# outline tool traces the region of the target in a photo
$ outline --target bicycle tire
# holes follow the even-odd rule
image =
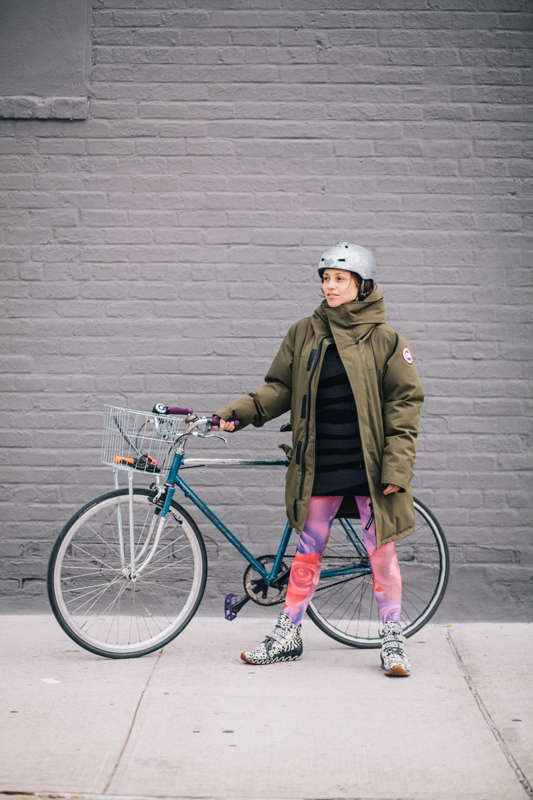
[[[312,621],[327,635],[348,646],[359,648],[377,648],[381,646],[382,624],[374,595],[368,557],[365,550],[362,556],[358,554],[340,520],[335,521],[324,556],[323,574],[327,574],[328,564],[335,564],[334,569],[352,569],[352,575],[321,578],[312,602],[309,606],[307,612]],[[415,532],[395,543],[402,574],[402,624],[404,636],[410,637],[421,629],[433,616],[443,599],[448,582],[450,566],[449,551],[444,533],[438,521],[425,504],[415,498]],[[359,568],[358,574],[354,574],[353,567]],[[359,527],[359,536],[362,542],[362,533]]]
[[[131,658],[144,656],[167,645],[185,628],[196,612],[204,593],[207,576],[207,556],[204,541],[196,523],[184,508],[172,502],[156,553],[150,563],[137,579],[132,581],[122,564],[118,542],[118,526],[122,524],[126,559],[129,551],[129,489],[119,489],[95,498],[78,510],[66,524],[54,544],[49,561],[47,580],[48,594],[53,613],[64,632],[80,646],[97,655],[110,658]],[[138,566],[150,551],[161,510],[153,502],[154,492],[136,488],[133,493],[135,548]]]

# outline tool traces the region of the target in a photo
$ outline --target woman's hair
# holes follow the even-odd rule
[[[349,271],[351,276],[359,288],[357,300],[363,300],[370,296],[374,290],[377,286],[372,279],[362,280],[361,276],[357,273]],[[320,277],[323,284],[323,280],[324,270],[320,272]]]

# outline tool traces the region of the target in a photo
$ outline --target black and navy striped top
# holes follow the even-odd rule
[[[345,368],[335,345],[331,345],[326,349],[319,380],[316,401],[316,417],[315,475],[312,495],[325,496],[370,496],[363,456],[356,405]]]

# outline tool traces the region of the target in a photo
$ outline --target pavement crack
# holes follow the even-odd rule
[[[148,676],[147,680],[138,700],[126,738],[115,763],[108,780],[104,786],[102,794],[106,794],[114,778],[130,739],[142,701],[157,667],[160,659],[163,653],[163,649],[161,649]]]
[[[446,631],[446,637],[459,669],[464,678],[466,683],[476,702],[480,711],[508,762],[525,791],[530,798],[533,798],[533,786],[532,786],[516,761],[511,751],[499,731],[483,701],[475,686],[473,681],[468,672],[455,643],[452,637],[451,632],[448,628]]]

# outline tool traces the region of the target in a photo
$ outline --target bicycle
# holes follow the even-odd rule
[[[47,584],[51,608],[62,629],[80,646],[97,655],[112,658],[140,657],[166,646],[188,625],[200,605],[207,579],[207,553],[202,535],[190,513],[173,499],[177,488],[201,511],[248,562],[243,575],[244,596],[226,595],[224,607],[226,619],[232,620],[249,600],[262,605],[275,605],[284,602],[292,557],[287,551],[292,531],[287,521],[276,553],[255,557],[182,478],[183,469],[211,466],[287,467],[287,459],[264,460],[185,457],[188,437],[227,439],[213,429],[217,419],[196,415],[191,409],[156,405],[151,413],[106,405],[102,461],[114,468],[115,489],[86,503],[66,524],[54,544],[49,563]],[[306,614],[325,634],[346,645],[361,648],[380,648],[381,622],[372,587],[372,571],[361,532],[349,516],[336,518],[324,556],[319,585]],[[421,629],[435,613],[446,591],[449,572],[449,555],[445,536],[433,513],[415,498],[416,532],[395,544],[402,569],[402,612],[404,633],[408,638]],[[155,476],[149,489],[133,488],[133,476],[137,471]],[[119,471],[127,471],[128,488],[119,488]],[[164,485],[160,479],[168,472]]]

